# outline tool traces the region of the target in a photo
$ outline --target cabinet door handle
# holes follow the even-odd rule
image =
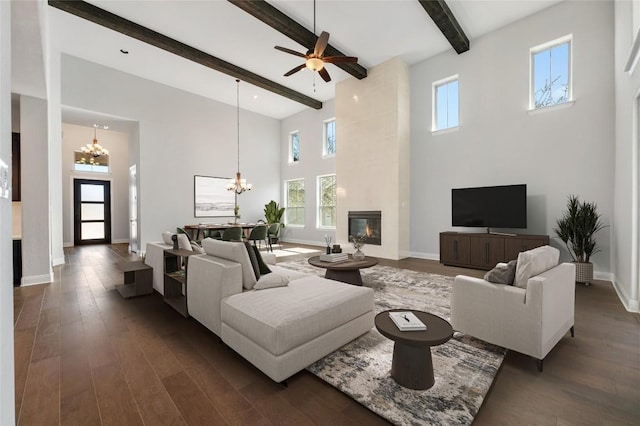
[[[485,243],[485,254],[486,262],[488,265],[489,261],[489,251],[490,245],[487,241],[487,243]]]
[[[453,245],[454,253],[454,257],[457,261],[458,257],[458,241],[456,240],[454,240],[454,247]]]

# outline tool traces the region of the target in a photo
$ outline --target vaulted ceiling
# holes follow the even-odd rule
[[[89,4],[125,20],[164,36],[203,54],[247,71],[300,96],[303,101],[281,96],[257,82],[241,85],[241,108],[276,118],[283,118],[333,98],[336,83],[351,76],[333,64],[326,65],[333,81],[326,83],[313,71],[304,70],[285,78],[284,73],[301,63],[301,58],[275,50],[275,44],[305,53],[310,46],[300,44],[247,12],[245,2],[217,0],[213,1],[170,0],[164,1],[136,1],[90,0]],[[443,33],[425,10],[436,2],[411,0],[318,0],[316,6],[316,32],[329,31],[331,45],[345,55],[358,57],[361,68],[368,69],[395,57],[400,57],[408,63],[413,64],[445,51],[457,54]],[[118,32],[51,6],[44,6],[49,17],[49,34],[51,41],[65,53],[148,79],[230,104],[235,105],[235,77],[202,65],[170,52]],[[447,0],[446,4],[473,48],[474,39],[554,4],[559,0],[477,0]],[[30,63],[23,57],[33,51],[33,44],[39,42],[39,32],[35,38],[30,30],[16,36],[16,31],[25,25],[13,24],[14,90],[26,93],[29,83],[19,69]],[[266,4],[297,22],[309,31],[313,30],[313,0],[279,0]],[[23,2],[14,2],[13,19],[27,20]],[[31,25],[36,27],[37,20],[31,16]],[[259,8],[266,5],[255,2]]]

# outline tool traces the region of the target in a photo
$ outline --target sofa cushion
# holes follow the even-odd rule
[[[204,254],[205,252],[203,248],[197,243],[193,241],[192,240],[190,244],[191,246],[193,251],[198,254]]]
[[[259,280],[261,275],[260,268],[256,253],[253,249],[253,246],[247,241],[245,241],[244,244],[246,249],[249,256],[250,262],[256,278],[256,280]]]
[[[515,277],[516,266],[517,260],[512,260],[505,264],[501,263],[497,265],[493,269],[489,271],[484,275],[484,279],[490,282],[500,284],[513,285]]]
[[[292,270],[275,265],[271,265],[270,268],[272,272],[276,272],[282,275],[284,275],[288,277],[290,281],[301,278],[311,276],[311,274]]]
[[[181,249],[189,251],[193,251],[190,240],[186,234],[177,234],[178,248]]]
[[[171,238],[173,234],[169,231],[164,231],[162,234],[162,239],[164,243],[164,244],[171,245],[172,247],[173,243],[172,238]]]
[[[255,253],[257,260],[259,268],[260,275],[263,275],[271,273],[271,271],[268,266],[265,262],[260,251],[257,246],[253,245],[252,246],[252,247]]]
[[[546,245],[520,253],[518,257],[517,262],[514,285],[521,288],[526,288],[529,278],[540,274],[558,265],[559,259],[559,250],[553,247]]]
[[[279,356],[372,310],[373,306],[373,290],[369,288],[349,285],[315,276],[306,276],[289,282],[287,287],[274,288],[267,291],[246,292],[230,296],[222,302],[222,322],[254,342],[275,356]]]
[[[254,290],[259,290],[287,286],[290,280],[284,275],[279,274],[275,273],[270,273],[261,276],[258,280],[254,287]]]
[[[246,289],[252,289],[257,281],[246,249],[243,242],[235,242],[216,240],[211,238],[207,238],[201,242],[206,254],[228,260],[234,261],[241,264],[243,287]]]

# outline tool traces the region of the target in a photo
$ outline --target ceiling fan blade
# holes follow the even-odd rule
[[[324,52],[327,46],[330,34],[327,32],[323,31],[317,40],[315,46],[314,50],[314,54],[317,56],[321,56]]]
[[[283,75],[285,76],[289,76],[305,68],[306,66],[307,65],[303,64],[292,69]]]
[[[329,56],[331,57],[326,57],[322,58],[325,63],[357,63],[358,58],[356,57],[344,56]]]
[[[297,56],[301,57],[306,58],[306,55],[302,53],[283,47],[279,46],[274,46],[275,49]]]
[[[324,67],[318,71],[320,75],[326,83],[327,82],[331,81],[331,78],[327,70]]]

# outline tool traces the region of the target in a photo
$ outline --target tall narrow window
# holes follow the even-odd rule
[[[323,141],[323,156],[334,156],[336,152],[336,127],[335,118],[324,122]]]
[[[571,56],[571,35],[570,35],[531,49],[530,109],[537,109],[572,101]]]
[[[333,175],[318,176],[317,180],[318,190],[318,211],[317,226],[323,228],[335,228],[336,224],[336,175],[332,174]]]
[[[286,206],[286,223],[289,225],[300,226],[304,226],[305,207],[305,198],[304,179],[297,179],[295,180],[290,180],[285,182]]]
[[[299,131],[294,132],[290,133],[289,140],[289,162],[292,163],[298,162],[300,159],[300,146]]]
[[[456,75],[446,79],[433,83],[433,118],[433,131],[446,130],[444,129],[454,128],[459,126],[459,93],[458,76]]]

